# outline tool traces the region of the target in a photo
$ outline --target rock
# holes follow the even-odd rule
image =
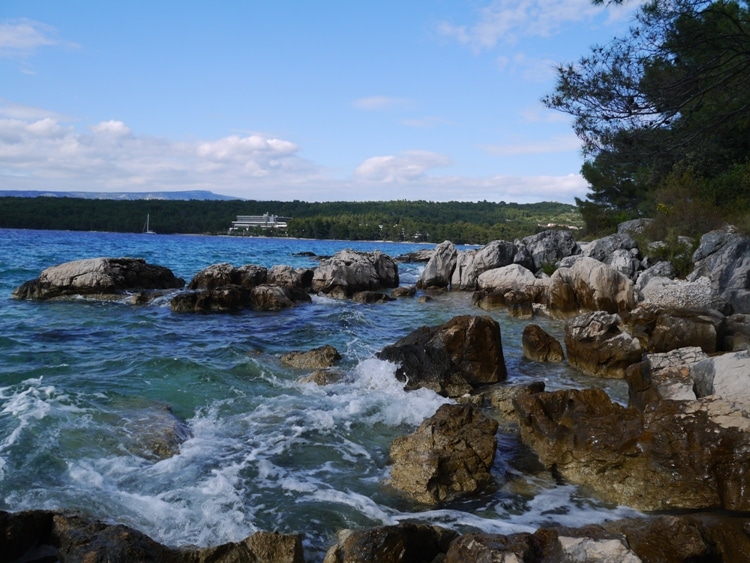
[[[635,281],[641,268],[641,262],[632,251],[621,249],[617,249],[609,256],[605,263],[611,266],[612,268],[626,276],[630,279]]]
[[[400,297],[412,297],[416,295],[416,286],[412,285],[413,286],[401,286],[394,288],[391,292],[391,297],[397,298]]]
[[[453,244],[449,241],[445,241],[437,245],[432,256],[426,265],[417,283],[417,288],[444,288],[449,286],[453,272],[456,266],[458,252]]]
[[[640,342],[621,328],[621,318],[617,315],[598,311],[581,315],[569,320],[565,327],[565,342],[569,364],[585,373],[597,377],[624,378],[627,367],[642,360],[642,351]]]
[[[648,218],[642,218],[623,222],[618,225],[617,230],[617,234],[638,235],[645,233],[655,220]]]
[[[311,287],[313,291],[331,294],[337,291],[349,297],[359,291],[370,291],[398,287],[399,281],[397,264],[393,259],[379,251],[367,252],[361,252],[348,249],[337,252],[333,257],[321,261],[319,265],[314,271]]]
[[[242,288],[249,289],[260,284],[266,283],[267,277],[267,269],[263,267],[254,265],[245,265],[239,268],[234,267],[228,263],[221,263],[212,265],[202,270],[194,276],[186,288],[192,290],[213,290],[229,286],[237,286]]]
[[[690,365],[690,372],[691,378],[694,382],[697,395],[701,397],[716,395],[740,408],[747,413],[750,413],[750,365],[750,353],[746,350],[709,357],[705,357]]]
[[[627,369],[626,378],[629,389],[629,405],[643,412],[648,404],[664,400],[695,400],[694,383],[690,370],[691,365],[707,357],[705,353],[698,347],[687,347],[664,353],[647,354],[642,362],[632,365]]]
[[[380,527],[364,530],[342,530],[338,535],[338,543],[330,548],[325,556],[324,563],[344,563],[367,562],[390,563],[430,562],[447,551],[451,541],[459,535],[455,531],[419,523],[403,522],[397,525]]]
[[[506,385],[493,388],[487,393],[487,397],[494,410],[493,417],[495,415],[505,423],[518,423],[517,414],[512,400],[519,394],[528,394],[541,392],[545,390],[545,385],[543,381],[536,381],[528,384],[518,385]]]
[[[434,254],[434,249],[426,249],[400,255],[395,259],[399,262],[410,263],[416,263],[427,262],[431,259]]]
[[[607,265],[588,257],[578,259],[570,268],[559,268],[552,274],[547,293],[547,306],[553,316],[563,318],[576,315],[581,311],[604,311],[610,313],[618,313],[628,311],[635,306],[634,288],[632,280]]]
[[[648,279],[639,289],[639,301],[648,304],[664,308],[704,309],[713,308],[715,299],[709,278],[703,277],[691,282],[683,280],[675,280],[663,277],[656,276]]]
[[[512,290],[505,293],[504,298],[508,312],[511,317],[529,320],[533,318],[534,312],[533,305],[525,292]]]
[[[414,433],[394,439],[390,451],[392,466],[390,485],[408,494],[420,502],[434,504],[450,499],[459,494],[472,493],[484,488],[492,482],[490,471],[494,459],[497,443],[495,436],[498,426],[498,422],[483,415],[474,407],[467,405],[447,405],[441,406],[433,416],[425,420]]]
[[[518,246],[523,248],[531,257],[534,273],[542,270],[545,266],[557,264],[560,260],[568,256],[579,254],[581,250],[570,231],[548,230],[524,238]]]
[[[554,338],[547,333],[540,327],[534,324],[529,324],[524,329],[522,336],[522,345],[524,357],[531,360],[541,362],[560,362],[564,360],[564,355],[562,345]]]
[[[583,256],[592,258],[604,263],[610,264],[612,257],[616,251],[621,250],[629,251],[638,248],[636,241],[628,234],[617,232],[618,233],[594,240],[585,246],[581,252]]]
[[[187,424],[176,416],[167,405],[158,405],[131,411],[130,417],[123,419],[117,428],[125,436],[126,448],[138,455],[148,459],[157,460],[166,459],[179,453],[181,444],[192,437],[192,432]]]
[[[668,261],[660,261],[640,272],[636,280],[635,289],[639,300],[642,300],[642,289],[654,278],[659,278],[674,279],[676,276],[676,272],[673,265]]]
[[[396,299],[382,292],[370,291],[360,291],[352,294],[352,301],[364,304],[374,304],[390,302]]]
[[[729,229],[709,232],[703,236],[698,247],[693,254],[694,270],[688,277],[688,281],[694,281],[702,277],[707,277],[710,281],[713,292],[727,301],[733,308],[733,313],[750,314],[750,237],[743,236],[733,232]]]
[[[722,345],[723,350],[731,351],[750,350],[750,315],[740,314],[737,314],[726,317],[725,322],[725,328],[724,337]]]
[[[311,288],[314,271],[307,268],[295,268],[285,265],[275,265],[268,270],[267,277],[267,283],[271,285],[278,285],[291,288],[298,288],[306,290],[312,289]]]
[[[279,563],[303,563],[302,541],[299,536],[258,531],[241,542],[225,544],[208,548],[173,548],[162,545],[142,533],[123,525],[107,524],[81,514],[38,510],[14,513],[0,512],[0,546],[4,560],[80,562],[93,563],[132,562],[208,563],[249,561],[271,561]]]
[[[661,353],[692,346],[699,346],[705,353],[712,353],[718,350],[724,339],[725,318],[720,312],[711,310],[665,309],[648,304],[642,304],[629,313],[624,315],[624,322],[631,334],[639,339],[643,348],[652,353]]]
[[[478,289],[486,291],[507,291],[511,290],[515,291],[526,292],[528,287],[533,285],[537,279],[531,271],[517,264],[509,265],[488,270],[480,274],[477,279]]]
[[[263,284],[251,289],[252,308],[256,310],[267,311],[274,311],[294,307],[297,303],[304,302],[311,302],[311,298],[305,291],[282,286],[275,286]]]
[[[327,345],[303,352],[299,351],[290,352],[281,356],[282,363],[301,369],[321,369],[330,367],[336,364],[341,358],[341,354],[332,346]]]
[[[226,286],[211,290],[202,290],[182,292],[172,297],[169,304],[173,312],[215,312],[228,313],[237,312],[252,305],[253,299],[251,291],[237,286]]]
[[[529,270],[516,264],[512,264],[507,266],[493,269],[480,274],[477,280],[479,290],[472,295],[473,305],[486,310],[490,310],[507,307],[520,316],[532,316],[531,305],[537,293],[536,283],[537,279]]]
[[[377,354],[377,358],[398,364],[396,378],[406,382],[405,389],[411,390],[425,386],[444,396],[455,397],[463,395],[474,386],[503,381],[507,376],[503,354],[499,323],[490,317],[459,316],[442,325],[435,327],[421,327],[395,343],[386,347]]]
[[[497,240],[489,243],[477,251],[472,252],[458,253],[463,258],[458,260],[451,279],[451,289],[472,290],[477,289],[477,280],[480,275],[487,271],[512,264],[517,251],[516,245],[507,241]]]
[[[93,297],[104,299],[111,298],[129,291],[140,291],[174,289],[181,289],[185,281],[177,277],[166,267],[149,264],[139,258],[93,258],[64,263],[44,269],[38,278],[24,283],[13,291],[13,297],[17,299],[30,299],[45,300],[79,296]]]
[[[566,479],[588,487],[604,500],[644,511],[719,508],[730,510],[746,510],[750,505],[750,475],[745,469],[750,461],[750,419],[724,401],[708,398],[697,401],[662,401],[648,407],[643,413],[613,403],[601,389],[585,389],[517,396],[513,401],[518,412],[522,440],[535,450],[545,467],[554,468]]]

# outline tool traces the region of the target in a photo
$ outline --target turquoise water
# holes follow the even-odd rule
[[[299,252],[332,255],[339,249],[380,250],[393,257],[430,246],[398,243],[7,230],[0,233],[0,510],[81,509],[96,517],[133,526],[167,545],[213,545],[241,539],[260,529],[303,534],[307,558],[320,559],[340,528],[384,525],[413,517],[458,529],[503,533],[532,530],[549,523],[575,526],[621,516],[628,511],[598,503],[539,469],[518,463],[519,444],[513,435],[502,433],[495,469],[496,487],[477,497],[434,508],[419,506],[387,487],[389,447],[394,437],[410,432],[447,400],[429,391],[404,392],[394,376],[394,365],[374,359],[376,352],[419,326],[440,324],[459,314],[488,314],[473,308],[468,293],[445,293],[424,304],[414,297],[374,306],[315,296],[312,303],[279,312],[247,312],[231,315],[172,314],[167,299],[147,306],[77,300],[69,302],[22,302],[11,299],[11,290],[51,265],[80,258],[133,256],[168,267],[186,280],[211,263],[313,266],[317,263]],[[543,378],[550,389],[602,383],[620,399],[624,390],[614,382],[596,383],[564,365],[542,365],[522,359],[520,339],[524,324],[500,311],[490,314],[500,322],[510,383]],[[305,373],[280,364],[281,353],[312,348],[331,343],[344,356],[340,366],[347,375],[341,382],[324,387],[296,382]],[[169,411],[184,422],[190,434],[173,456],[160,460],[143,447],[144,427],[169,418]],[[423,264],[398,264],[402,285],[415,284]],[[535,321],[560,338],[563,325],[541,319]]]

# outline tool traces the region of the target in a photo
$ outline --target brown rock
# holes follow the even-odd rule
[[[382,292],[370,291],[362,291],[352,294],[352,301],[364,304],[375,304],[388,302],[396,300],[394,298]]]
[[[567,321],[565,328],[565,342],[569,364],[592,376],[611,378],[624,378],[627,367],[642,360],[642,350],[639,341],[621,329],[621,320],[619,315],[598,311],[581,315]]]
[[[324,346],[303,352],[298,351],[290,352],[281,356],[281,361],[286,364],[299,369],[321,369],[331,367],[341,359],[341,354],[332,346],[326,345]]]
[[[426,387],[446,396],[461,396],[474,386],[502,381],[507,375],[503,354],[499,323],[489,317],[459,316],[438,327],[422,327],[379,352],[378,358],[399,364],[396,374],[400,381],[406,381],[406,390]]]
[[[534,324],[525,326],[522,337],[523,356],[531,360],[541,362],[559,362],[563,361],[564,357],[562,346],[558,341],[547,333],[540,327]]]
[[[421,502],[432,504],[444,501],[458,494],[475,492],[493,482],[490,470],[494,459],[497,442],[495,436],[498,426],[498,422],[483,415],[474,407],[467,405],[442,405],[433,417],[425,420],[414,433],[395,439],[391,447],[391,458],[393,465],[391,475],[391,485]]]

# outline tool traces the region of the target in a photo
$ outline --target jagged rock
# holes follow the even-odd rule
[[[202,270],[192,278],[187,287],[190,290],[213,290],[224,287],[231,286],[237,286],[245,289],[249,289],[260,284],[266,283],[267,275],[267,269],[264,267],[250,264],[237,268],[228,263],[221,263],[212,265]]]
[[[743,236],[735,233],[728,229],[706,233],[701,239],[699,246],[695,251],[692,257],[694,269],[687,279],[692,282],[701,277],[707,277],[710,281],[714,293],[727,301],[733,308],[732,313],[750,314],[750,237]]]
[[[176,295],[170,300],[170,308],[176,312],[220,312],[225,313],[236,312],[251,306],[253,302],[251,290],[245,289],[238,286],[225,286],[211,290],[202,290],[183,292]]]
[[[330,344],[307,351],[295,351],[287,353],[281,356],[281,361],[286,364],[299,369],[319,369],[331,367],[337,363],[341,358],[340,353]]]
[[[663,308],[705,309],[712,308],[716,298],[712,290],[710,280],[704,276],[693,281],[677,280],[656,276],[648,279],[639,289],[639,300],[644,303]]]
[[[396,299],[382,292],[370,291],[360,291],[355,293],[351,297],[352,301],[364,304],[373,304],[389,302]]]
[[[314,271],[308,268],[295,268],[285,265],[274,265],[268,270],[267,277],[267,283],[270,285],[278,285],[291,288],[298,288],[306,290],[311,289],[312,282]]]
[[[359,291],[367,291],[398,287],[399,281],[397,264],[394,260],[380,251],[362,252],[347,249],[337,252],[333,257],[321,261],[319,265],[314,271],[312,282],[312,291],[330,294],[337,292],[350,296]]]
[[[548,230],[523,238],[518,246],[519,250],[523,249],[529,254],[533,265],[531,269],[535,272],[542,270],[546,265],[555,265],[562,259],[568,256],[579,254],[581,250],[570,231]],[[529,266],[529,264],[524,264],[519,260],[515,260],[522,265]]]
[[[642,301],[642,289],[654,278],[659,278],[674,279],[676,276],[676,272],[673,265],[668,261],[660,261],[640,272],[636,280],[635,288],[638,296]]]
[[[494,410],[493,416],[495,416],[505,423],[518,423],[517,414],[513,404],[513,400],[517,395],[522,394],[538,393],[544,391],[545,385],[543,381],[536,381],[528,384],[518,385],[506,385],[494,388],[487,393],[487,398]]]
[[[622,249],[617,249],[612,252],[605,262],[617,271],[628,277],[630,279],[635,281],[641,268],[641,262],[633,251],[630,251]]]
[[[562,346],[559,341],[554,338],[537,325],[533,324],[529,324],[524,328],[522,336],[522,345],[524,357],[531,360],[541,362],[560,362],[564,360],[564,355]]]
[[[489,243],[479,250],[460,253],[451,280],[451,289],[472,290],[477,288],[478,277],[487,271],[512,264],[517,251],[516,245],[507,241],[497,240]]]
[[[140,291],[174,289],[181,289],[184,285],[184,280],[177,277],[166,267],[149,264],[139,258],[93,258],[68,262],[47,268],[34,280],[27,281],[13,291],[13,297],[17,299],[30,299],[45,300],[79,296],[84,296],[103,299],[111,298],[129,291]]]
[[[444,288],[449,286],[457,260],[458,252],[453,244],[449,241],[445,241],[437,245],[432,256],[426,265],[417,283],[417,288]]]
[[[623,222],[618,225],[617,230],[618,234],[636,235],[643,234],[653,224],[654,220],[649,218],[642,218]]]
[[[367,562],[390,563],[430,562],[447,551],[451,541],[458,536],[457,532],[440,527],[417,523],[404,522],[397,525],[380,527],[363,530],[341,530],[338,535],[338,542],[328,550],[323,563],[344,563]]]
[[[302,542],[300,536],[263,532],[257,532],[243,541],[206,548],[175,548],[164,546],[138,531],[123,525],[107,524],[80,514],[39,510],[14,513],[0,512],[0,550],[5,561],[59,561],[63,563],[85,562],[90,563],[137,562],[150,563],[207,563],[252,562],[303,563]]]
[[[378,358],[396,363],[398,367],[396,373],[398,380],[406,382],[405,389],[410,390],[426,387],[446,396],[455,397],[465,394],[473,386],[498,382],[507,378],[499,324],[494,319],[484,316],[459,316],[442,325],[435,327],[421,327],[395,343],[386,347],[377,354]]]
[[[256,310],[269,311],[279,310],[294,307],[297,303],[306,302],[311,302],[310,296],[303,290],[281,286],[275,286],[263,284],[251,289],[252,304],[252,308]]]
[[[687,347],[664,353],[647,354],[642,362],[627,367],[626,378],[629,390],[629,405],[634,407],[641,411],[645,411],[646,405],[663,400],[693,400],[697,399],[694,389],[695,384],[690,371],[691,365],[707,357],[705,353],[698,347]]]
[[[582,248],[582,252],[583,256],[589,257],[608,264],[615,252],[619,250],[629,251],[638,248],[636,242],[629,234],[620,232],[592,241]]]
[[[498,422],[485,416],[471,405],[447,405],[441,406],[433,416],[425,420],[414,433],[394,439],[390,453],[393,465],[391,473],[390,484],[421,502],[431,504],[439,503],[460,494],[476,492],[492,482],[490,471],[494,459],[497,443],[495,436],[498,426]]]
[[[750,412],[750,365],[750,353],[746,350],[704,358],[690,366],[690,372],[691,378],[694,382],[697,395],[701,397],[715,395],[737,406],[746,412]]]
[[[642,351],[640,342],[622,329],[619,315],[599,311],[581,315],[567,321],[565,328],[565,342],[569,364],[592,376],[612,378],[624,378],[627,367],[642,360]]]
[[[535,450],[545,467],[554,467],[565,479],[588,487],[604,500],[646,511],[660,510],[722,508],[730,510],[746,510],[750,505],[750,475],[745,469],[750,461],[750,418],[726,402],[709,397],[696,401],[662,401],[649,406],[644,413],[617,405],[600,388],[520,395],[514,399],[523,441]]]
[[[550,312],[554,317],[563,318],[577,315],[581,311],[603,311],[611,313],[625,312],[633,308],[635,304],[633,281],[609,266],[592,258],[584,257],[575,261],[571,268],[559,268],[552,274],[547,293],[547,305]]]
[[[642,304],[624,316],[624,322],[630,333],[638,339],[645,350],[652,353],[661,353],[685,347],[698,346],[706,353],[712,353],[718,350],[724,338],[725,317],[715,310],[664,309],[648,304]]]

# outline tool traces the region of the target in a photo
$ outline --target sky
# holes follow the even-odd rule
[[[68,0],[1,0],[0,5],[0,190],[127,192],[202,190],[253,200],[352,201],[420,200],[441,201],[570,202],[587,194],[586,181],[579,175],[582,157],[570,116],[544,108],[539,100],[555,88],[555,66],[576,61],[593,47],[625,33],[631,21],[632,7],[594,7],[589,0],[216,0],[130,0],[123,2]]]

